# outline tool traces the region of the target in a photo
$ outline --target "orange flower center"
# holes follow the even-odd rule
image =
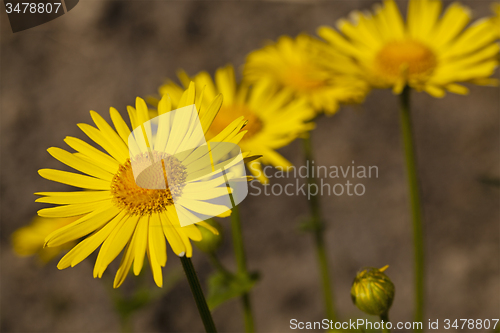
[[[132,215],[146,215],[156,212],[161,212],[168,206],[174,204],[174,199],[182,194],[183,185],[186,178],[186,167],[182,165],[178,159],[173,156],[163,153],[153,151],[150,153],[144,153],[133,158],[132,161],[129,159],[119,167],[118,171],[112,180],[111,189],[115,204],[119,207],[126,210]],[[133,169],[139,174],[135,180]],[[151,164],[151,157],[156,162]]]
[[[262,127],[262,121],[257,117],[253,111],[249,109],[246,105],[240,105],[236,104],[234,105],[226,106],[222,106],[214,120],[207,134],[207,139],[210,139],[214,137],[223,130],[233,121],[240,116],[244,116],[245,120],[249,120],[243,130],[249,131],[244,136],[243,140],[247,139],[254,135],[260,131]]]
[[[376,67],[382,75],[390,79],[397,79],[404,75],[404,78],[414,78],[419,76],[426,75],[433,71],[437,64],[437,60],[435,54],[429,47],[415,40],[405,40],[401,41],[393,41],[388,43],[380,50],[375,59]]]

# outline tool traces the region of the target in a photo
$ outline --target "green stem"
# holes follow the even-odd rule
[[[240,216],[239,211],[239,206],[233,205],[231,216],[231,226],[234,249],[237,266],[237,270],[238,274],[248,275],[243,239]],[[250,333],[255,331],[254,323],[251,305],[250,297],[248,293],[245,293],[242,297],[243,308],[244,314],[245,332]]]
[[[422,219],[422,213],[419,188],[418,176],[416,168],[417,166],[415,148],[413,138],[410,109],[410,95],[411,89],[406,85],[401,95],[401,124],[405,155],[412,216],[414,252],[414,265],[415,275],[414,279],[415,287],[415,321],[419,322],[423,322],[424,316],[424,245]]]
[[[382,320],[384,324],[383,328],[384,327],[382,331],[384,333],[390,333],[391,331],[390,329],[386,327],[386,323],[389,322],[388,312],[384,314],[380,315],[381,322]]]
[[[197,307],[205,328],[206,333],[207,332],[213,333],[217,332],[209,309],[207,304],[200,284],[193,266],[191,259],[184,256],[180,258],[181,262],[188,281],[195,300]]]
[[[233,242],[238,273],[247,273],[246,262],[246,258],[243,241],[242,231],[240,218],[239,207],[235,205],[232,210],[231,217],[231,226]]]
[[[331,279],[329,274],[327,254],[324,239],[324,232],[325,228],[321,213],[320,198],[315,195],[310,195],[309,203],[311,214],[311,225],[314,236],[315,245],[320,271],[322,283],[326,314],[327,318],[330,320],[336,321],[336,317],[333,299],[333,289],[331,283]],[[308,184],[314,184],[318,186],[316,177],[314,175],[312,161],[314,161],[312,141],[310,135],[303,140],[303,146],[306,162],[308,169]]]

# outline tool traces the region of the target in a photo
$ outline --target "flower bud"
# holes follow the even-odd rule
[[[205,221],[212,226],[212,229],[208,229],[204,226],[200,226],[199,229],[202,235],[202,240],[198,241],[192,241],[202,252],[208,253],[212,253],[216,251],[220,247],[222,240],[222,228],[219,223],[212,219],[209,219]]]
[[[362,311],[371,315],[379,315],[387,314],[393,302],[395,291],[394,285],[387,275],[383,272],[389,267],[388,265],[379,269],[377,268],[366,268],[359,272],[354,280],[351,290],[351,296],[354,304]]]

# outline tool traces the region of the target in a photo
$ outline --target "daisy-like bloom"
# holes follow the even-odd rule
[[[315,116],[314,111],[304,99],[294,99],[289,91],[278,91],[266,81],[260,81],[251,86],[246,83],[237,84],[233,67],[229,65],[217,70],[215,74],[215,83],[207,72],[201,72],[191,78],[184,72],[180,71],[178,76],[183,85],[187,86],[191,80],[195,82],[197,89],[204,91],[204,95],[209,100],[219,93],[223,94],[223,103],[220,111],[214,120],[211,127],[207,133],[207,137],[211,138],[237,118],[242,116],[249,121],[245,128],[247,132],[239,144],[243,152],[250,170],[262,183],[267,184],[268,180],[262,170],[262,163],[268,164],[285,169],[293,165],[275,150],[287,145],[298,137],[305,134],[315,126],[310,120]],[[173,81],[169,81],[159,88],[160,95],[170,95],[174,106],[178,103],[183,89]],[[262,159],[257,160],[253,158],[262,154]]]
[[[32,219],[31,223],[16,230],[12,235],[12,245],[15,253],[20,256],[29,256],[36,255],[44,263],[46,263],[53,259],[62,251],[75,245],[71,242],[57,247],[47,248],[43,247],[45,237],[50,234],[50,233],[75,221],[79,217],[59,218],[46,218],[37,216]]]
[[[83,132],[103,149],[106,153],[77,138],[67,137],[64,141],[77,152],[72,153],[59,148],[48,148],[50,155],[83,174],[47,169],[39,170],[39,174],[46,179],[81,188],[84,191],[64,192],[42,192],[37,194],[43,196],[36,201],[59,205],[51,208],[42,209],[37,213],[43,217],[66,217],[82,215],[79,219],[51,233],[45,240],[45,247],[56,247],[83,238],[79,243],[60,260],[57,267],[63,269],[79,263],[100,247],[94,270],[94,277],[101,277],[110,263],[124,250],[120,265],[114,280],[114,287],[120,287],[133,264],[133,274],[138,275],[141,271],[146,253],[156,284],[161,287],[163,282],[161,267],[165,266],[167,259],[166,240],[176,255],[192,257],[192,246],[189,240],[200,241],[203,237],[198,227],[204,227],[214,233],[218,231],[205,221],[181,227],[178,216],[189,214],[188,208],[195,212],[202,206],[203,213],[212,207],[206,200],[215,199],[229,193],[223,176],[197,186],[185,178],[191,174],[190,168],[194,165],[200,168],[192,154],[166,154],[166,145],[171,153],[180,151],[185,137],[192,133],[183,129],[191,126],[185,121],[186,113],[171,113],[167,114],[172,124],[171,131],[166,133],[160,121],[156,138],[149,137],[148,153],[136,150],[143,142],[135,141],[130,129],[116,109],[110,108],[110,114],[114,129],[96,112],[91,111],[91,116],[97,127],[85,124],[78,125]],[[222,97],[218,95],[208,102],[196,93],[194,83],[183,93],[177,106],[181,107],[195,104],[204,134],[209,130],[222,102]],[[160,158],[164,169],[162,182],[175,185],[160,189],[143,188],[137,185],[133,169],[134,163],[151,158]],[[240,116],[213,137],[213,144],[228,142],[236,145],[245,133],[240,131],[246,122]],[[147,106],[144,100],[137,98],[136,108],[128,107],[132,128],[150,130],[150,120]],[[163,116],[172,110],[169,98],[164,96],[158,106],[158,114]],[[183,202],[188,209],[179,208],[175,201]],[[225,210],[222,216],[230,214],[230,210]],[[199,191],[200,186],[204,186],[205,191]],[[139,152],[131,156],[132,151]]]
[[[497,84],[496,80],[490,78],[497,66],[497,57],[500,46],[495,42],[498,37],[491,21],[487,19],[478,20],[466,28],[471,19],[470,10],[458,3],[451,3],[441,17],[442,3],[438,0],[409,0],[407,21],[405,23],[394,0],[386,0],[383,4],[375,7],[374,13],[354,11],[351,15],[351,20],[341,19],[337,25],[342,34],[329,27],[320,27],[317,33],[331,45],[334,52],[341,52],[348,57],[347,61],[331,63],[335,68],[355,76],[365,78],[375,88],[392,88],[394,93],[399,94],[406,84],[418,91],[425,91],[435,97],[443,97],[446,91],[461,94],[468,94],[468,89],[456,82],[469,82],[485,85]]]
[[[271,43],[258,50],[252,51],[247,57],[244,69],[244,79],[253,82],[263,79],[268,79],[275,87],[285,89],[297,96],[306,99],[317,112],[323,111],[327,114],[332,114],[337,111],[340,103],[359,103],[363,101],[368,88],[364,81],[354,77],[321,65],[316,59],[318,49],[324,48],[321,42],[304,33],[293,39],[288,36],[281,36],[277,42]],[[336,57],[346,57],[340,54]]]
[[[496,30],[497,34],[497,38],[500,38],[500,2],[496,2],[492,4],[492,9],[494,13],[494,16],[491,20],[493,25]]]

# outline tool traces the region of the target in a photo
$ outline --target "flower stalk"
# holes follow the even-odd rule
[[[233,244],[237,267],[237,274],[247,275],[249,274],[247,269],[246,258],[243,239],[239,209],[238,205],[233,205],[231,216],[231,225]],[[255,331],[254,321],[253,316],[250,297],[249,292],[242,295],[242,300],[244,316],[245,330],[246,333],[251,333]]]
[[[321,277],[326,315],[329,320],[336,321],[336,315],[333,300],[333,289],[331,284],[331,280],[329,272],[327,254],[324,239],[324,233],[325,227],[321,212],[320,198],[316,195],[311,195],[309,202],[311,217],[309,225],[310,229],[313,233],[315,246]],[[308,184],[318,186],[316,177],[314,176],[312,162],[314,158],[312,141],[310,134],[307,137],[303,139],[303,147],[306,164],[308,168]]]
[[[414,274],[415,312],[415,321],[419,322],[423,322],[424,310],[424,244],[423,232],[422,213],[419,184],[417,170],[417,165],[411,118],[410,105],[410,98],[411,88],[406,85],[400,97],[400,108],[402,136],[403,140],[410,198],[413,232],[414,254]]]
[[[199,312],[205,328],[206,333],[216,333],[217,331],[211,314],[207,304],[200,284],[192,263],[191,259],[185,256],[181,256],[180,259],[192,292]]]

